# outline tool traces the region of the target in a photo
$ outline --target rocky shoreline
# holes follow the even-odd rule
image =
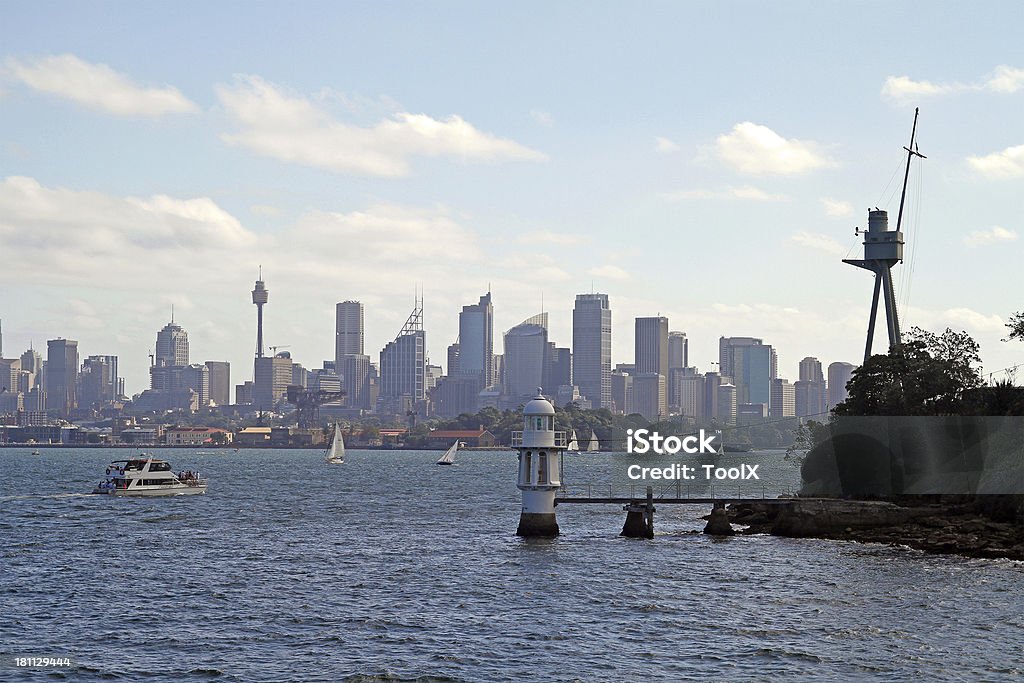
[[[956,502],[911,500],[895,501],[869,501],[834,499],[805,499],[795,498],[783,504],[744,503],[731,505],[726,511],[730,523],[744,527],[739,534],[770,534],[778,536],[819,538],[905,546],[931,553],[960,555],[970,557],[1024,560],[1024,525],[1019,516],[1019,501],[985,501],[966,499]]]

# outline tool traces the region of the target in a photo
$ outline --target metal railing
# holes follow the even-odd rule
[[[774,489],[770,492],[767,486],[750,484],[715,484],[697,486],[677,482],[673,484],[652,485],[640,483],[636,484],[563,484],[558,491],[558,498],[616,498],[645,499],[648,486],[653,488],[654,499],[730,499],[767,500],[796,495],[788,487],[783,490]]]
[[[566,448],[568,444],[566,431],[549,432],[554,435],[554,442],[553,447],[558,448]],[[523,446],[523,439],[524,431],[513,431],[511,435],[511,446],[514,448]],[[543,434],[548,432],[530,432],[536,434]]]

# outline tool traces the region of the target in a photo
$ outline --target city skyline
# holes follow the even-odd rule
[[[378,9],[327,5],[315,19],[264,4],[240,15],[228,4],[180,11],[156,6],[123,6],[114,17],[68,3],[8,7],[0,34],[0,117],[11,134],[0,148],[0,236],[9,254],[0,276],[7,356],[60,336],[81,341],[83,355],[114,354],[131,393],[146,387],[149,349],[171,303],[189,334],[194,358],[227,360],[237,383],[249,379],[255,323],[248,292],[261,264],[273,297],[265,308],[265,345],[287,346],[308,367],[333,357],[334,304],[352,298],[366,305],[366,349],[374,358],[402,324],[416,287],[423,286],[430,358],[437,364],[458,334],[458,310],[493,290],[495,331],[505,331],[542,308],[550,314],[549,340],[571,346],[573,296],[584,291],[606,292],[612,300],[612,362],[631,361],[634,318],[663,316],[689,336],[691,364],[709,370],[719,336],[756,335],[772,342],[790,379],[800,357],[860,363],[871,293],[871,277],[840,262],[857,253],[869,206],[896,212],[900,171],[915,105],[922,107],[917,140],[927,159],[914,167],[905,222],[907,262],[894,269],[903,328],[965,329],[980,342],[986,373],[1018,364],[1019,345],[1001,343],[1009,314],[1021,308],[1009,286],[1020,251],[1019,196],[1024,125],[1015,114],[1024,95],[1024,66],[1002,48],[1016,40],[1009,3],[981,16],[967,8],[896,5],[865,26],[860,8],[806,4],[707,7],[670,2],[641,12],[622,6],[509,7],[500,23],[472,4],[443,14],[409,3]],[[194,27],[238,37],[231,54],[188,39]],[[446,44],[427,75],[410,68],[437,39]],[[272,48],[275,43],[304,45],[299,55]],[[954,52],[934,49],[944,40],[965,48]],[[901,28],[910,22],[921,29],[910,37]],[[271,26],[278,41],[259,40]]]

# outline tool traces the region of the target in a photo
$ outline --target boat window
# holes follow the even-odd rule
[[[170,467],[169,463],[153,463],[150,468],[150,472],[170,471]]]

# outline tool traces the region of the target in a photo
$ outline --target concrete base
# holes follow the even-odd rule
[[[651,539],[654,537],[653,526],[653,506],[649,509],[644,505],[631,504],[624,507],[627,513],[620,536],[631,538],[642,538]]]
[[[556,519],[555,513],[532,513],[522,512],[517,530],[516,535],[524,537],[553,537],[559,535],[559,528]]]
[[[725,508],[716,504],[709,517],[707,524],[704,529],[703,533],[710,535],[725,536],[730,536],[736,534],[732,528]]]

